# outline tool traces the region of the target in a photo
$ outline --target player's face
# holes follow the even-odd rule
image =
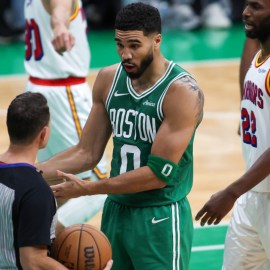
[[[246,34],[247,37],[257,39],[261,42],[265,42],[270,36],[270,0],[247,0],[246,8],[244,9],[243,14],[243,20],[245,24],[245,28]]]
[[[154,58],[153,48],[154,36],[148,37],[144,35],[142,31],[125,31],[115,30],[115,39],[117,46],[117,51],[122,61],[122,65],[128,76],[132,79],[137,79],[141,77],[141,76],[151,64]]]

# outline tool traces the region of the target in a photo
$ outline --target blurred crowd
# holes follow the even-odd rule
[[[133,2],[143,2],[151,4],[159,9],[163,24],[164,29],[191,31],[201,27],[224,29],[229,27],[235,22],[241,20],[245,0],[236,1],[230,0],[109,0],[82,0],[83,5],[88,24],[90,29],[112,29],[115,16],[119,9],[123,6]],[[23,12],[24,0],[2,0],[0,2],[0,43],[9,43],[15,41],[23,41],[24,37],[25,22]],[[34,1],[32,0],[25,0],[26,1]]]
[[[201,27],[216,28],[227,28],[231,26],[231,24],[242,19],[242,10],[246,0],[235,1],[231,0],[118,0],[112,1],[98,0],[90,1],[84,0],[84,5],[89,24],[93,28],[99,29],[112,27],[115,16],[120,7],[133,2],[144,2],[153,5],[159,9],[162,19],[164,28],[168,29],[191,30]]]

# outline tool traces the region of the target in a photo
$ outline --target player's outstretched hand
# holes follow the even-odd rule
[[[69,30],[64,24],[60,24],[55,27],[54,30],[54,35],[52,41],[53,46],[56,51],[61,54],[64,52],[69,51],[71,50],[75,43],[75,41],[74,37]]]
[[[109,261],[108,262],[106,266],[103,270],[110,270],[112,267],[113,261],[111,260]]]
[[[217,225],[232,208],[237,198],[234,194],[233,194],[227,189],[225,189],[212,195],[211,197],[197,214],[195,217],[195,220],[201,220],[200,225],[204,226],[206,222],[209,226],[210,225],[212,224]]]
[[[57,173],[58,176],[63,179],[63,183],[55,185],[50,186],[56,198],[67,199],[78,197],[84,195],[86,195],[84,186],[86,182],[79,179],[79,178],[72,174],[68,174],[58,170]]]

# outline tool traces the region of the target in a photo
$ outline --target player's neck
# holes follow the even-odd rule
[[[11,144],[6,152],[0,155],[0,161],[8,164],[21,163],[27,163],[33,165],[34,165],[35,162],[38,149],[37,148],[32,146],[33,145],[23,146],[13,145]]]
[[[169,61],[162,57],[155,61],[151,63],[151,64],[141,77],[135,80],[132,80],[132,84],[134,88],[139,93],[144,91],[148,89],[154,85],[165,73],[168,67],[169,63]]]
[[[261,54],[260,59],[261,61],[264,60],[269,57],[270,53],[270,40],[269,38],[266,42],[262,43],[261,44]]]

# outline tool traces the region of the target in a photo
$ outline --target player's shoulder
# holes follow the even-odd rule
[[[180,77],[171,84],[169,90],[170,88],[170,92],[174,92],[181,93],[181,95],[189,94],[193,94],[197,92],[199,92],[202,94],[203,94],[202,90],[195,79],[189,74],[185,74],[185,75]]]
[[[98,75],[104,77],[102,76],[109,77],[114,77],[114,76],[119,65],[120,64],[115,64],[101,68]]]
[[[197,107],[199,111],[203,110],[204,99],[204,95],[202,90],[195,79],[190,75],[188,74],[181,77],[180,77],[171,84],[165,97],[164,102],[164,108],[168,107],[172,107],[174,106],[179,107],[185,109],[187,104],[193,108]]]
[[[117,70],[118,65],[116,64],[108,66],[107,66],[100,69],[98,73],[94,84],[93,91],[93,97],[94,99],[100,97],[102,97],[102,99],[106,99],[108,93],[111,87],[114,80],[114,77]]]
[[[96,82],[100,83],[104,86],[105,85],[111,84],[114,78],[118,65],[119,64],[115,64],[113,65],[107,66],[100,69],[97,76],[96,81]]]

